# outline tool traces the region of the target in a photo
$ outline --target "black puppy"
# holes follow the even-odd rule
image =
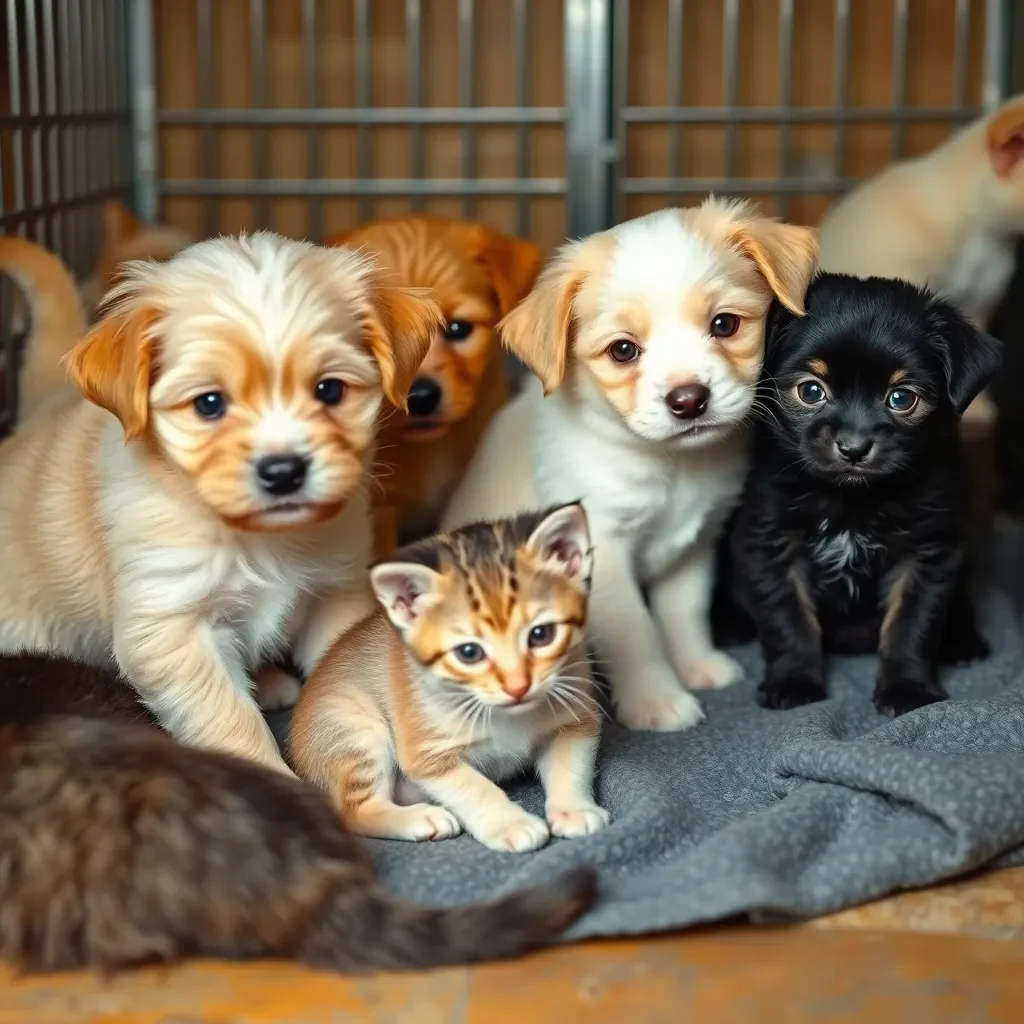
[[[967,501],[958,429],[959,417],[999,366],[999,342],[973,328],[950,304],[903,281],[821,273],[808,288],[805,317],[797,317],[776,302],[769,315],[761,410],[755,433],[752,470],[731,539],[737,598],[754,619],[767,666],[758,696],[765,707],[789,708],[826,698],[823,653],[880,653],[875,701],[880,712],[896,715],[947,697],[936,672],[939,663],[962,663],[988,656],[988,646],[977,631],[964,577]]]

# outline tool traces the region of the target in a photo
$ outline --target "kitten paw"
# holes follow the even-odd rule
[[[592,834],[603,829],[610,823],[611,817],[609,812],[595,804],[590,803],[573,806],[547,806],[546,815],[552,835],[564,838],[573,838]]]
[[[880,713],[894,718],[927,705],[947,700],[948,696],[940,683],[928,680],[906,679],[897,679],[877,686],[873,698],[876,708]]]
[[[756,696],[759,704],[763,707],[774,710],[787,710],[828,699],[827,690],[819,680],[810,676],[794,675],[767,679],[759,686]]]
[[[723,688],[738,682],[744,675],[743,669],[733,658],[721,651],[713,651],[705,657],[681,666],[679,674],[684,685],[690,690],[706,690]]]
[[[638,731],[677,732],[684,731],[698,724],[705,716],[700,704],[695,697],[674,682],[672,691],[664,693],[651,693],[642,688],[636,693],[625,696],[617,703],[616,712],[618,720],[625,728]]]
[[[277,667],[266,667],[256,674],[257,698],[260,708],[265,711],[286,709],[294,706],[298,699],[301,691],[301,682],[291,674]]]
[[[438,841],[454,837],[460,834],[462,830],[461,824],[452,813],[442,807],[426,804],[415,804],[399,808],[394,814],[394,838],[407,840],[415,842]]]
[[[477,835],[478,840],[490,849],[500,852],[530,852],[544,846],[551,836],[547,824],[541,819],[524,811],[503,819],[493,826]]]

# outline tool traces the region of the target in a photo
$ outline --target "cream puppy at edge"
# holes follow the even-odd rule
[[[506,344],[537,376],[492,424],[445,516],[445,529],[534,507],[583,499],[594,539],[595,565],[587,635],[610,677],[617,717],[629,729],[668,731],[687,729],[704,717],[699,702],[687,691],[728,686],[741,676],[740,666],[713,646],[709,621],[716,540],[742,489],[748,463],[743,425],[752,409],[763,355],[765,317],[773,296],[799,315],[816,260],[815,232],[761,217],[746,203],[710,198],[699,208],[662,210],[564,246],[546,268],[533,291],[499,326]]]
[[[101,666],[115,661],[165,728],[183,742],[237,754],[288,772],[254,696],[254,673],[289,648],[301,671],[309,672],[331,641],[375,606],[365,575],[371,544],[367,488],[378,411],[384,396],[400,405],[441,318],[437,306],[421,293],[392,287],[367,259],[346,248],[325,248],[263,233],[200,242],[166,262],[130,263],[103,318],[66,357],[71,375],[88,400],[72,393],[61,408],[49,403],[0,448],[0,548],[5,554],[0,590],[0,650],[56,650]],[[272,671],[262,679],[281,687]]]

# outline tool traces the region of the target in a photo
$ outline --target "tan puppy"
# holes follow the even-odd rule
[[[820,263],[823,270],[865,276],[899,277],[919,285],[928,285],[952,299],[980,328],[984,328],[1005,292],[1014,271],[1016,236],[1024,230],[1024,95],[1010,99],[991,115],[981,118],[923,156],[895,164],[853,190],[830,210],[820,224]],[[995,412],[984,394],[968,409],[967,420],[988,420]]]
[[[70,374],[90,401],[74,397],[56,414],[37,416],[0,450],[0,548],[5,554],[0,590],[0,650],[60,651],[103,667],[113,658],[164,727],[182,741],[235,753],[286,770],[252,693],[254,672],[290,647],[301,671],[308,672],[331,641],[372,607],[365,571],[372,544],[365,483],[382,396],[401,404],[441,316],[432,300],[385,283],[369,260],[347,249],[327,249],[262,232],[247,238],[222,238],[194,245],[166,263],[132,263],[107,315],[69,355]]]
[[[508,400],[509,390],[503,359],[493,327],[531,288],[543,260],[539,249],[532,243],[504,236],[480,224],[427,215],[415,215],[373,222],[332,240],[332,244],[343,242],[370,254],[394,272],[394,284],[431,288],[445,316],[410,390],[407,414],[387,414],[381,428],[379,453],[381,491],[375,512],[378,557],[391,553],[399,541],[431,533],[495,411]]]
[[[773,296],[795,313],[802,313],[804,292],[815,267],[816,245],[813,231],[762,218],[747,204],[711,199],[698,209],[665,209],[563,247],[527,298],[499,325],[506,343],[539,377],[496,416],[445,516],[445,528],[583,498],[594,539],[594,578],[587,633],[609,673],[619,720],[630,728],[670,731],[691,727],[703,717],[698,701],[686,690],[725,686],[740,678],[740,666],[713,646],[708,618],[717,536],[740,496],[748,464],[742,426],[753,408],[763,356],[765,318]]]

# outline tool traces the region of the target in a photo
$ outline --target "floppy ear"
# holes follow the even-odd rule
[[[503,235],[480,226],[476,258],[489,272],[498,300],[502,315],[508,314],[519,301],[529,292],[540,270],[543,260],[540,249],[532,243]]]
[[[367,335],[371,351],[381,370],[384,393],[391,403],[402,410],[406,410],[408,390],[430,346],[436,330],[444,322],[440,308],[429,289],[406,288],[377,284],[370,299],[370,313],[367,323]]]
[[[563,246],[542,273],[531,291],[497,326],[506,347],[526,365],[541,381],[546,396],[560,385],[564,377],[575,324],[574,300],[589,272],[584,258],[595,236],[587,240],[571,242]]]
[[[1024,160],[1024,96],[1018,96],[1006,101],[990,118],[987,125],[987,141],[989,156],[996,175],[1001,178],[1009,177]]]
[[[929,311],[929,317],[943,361],[949,397],[958,414],[962,415],[999,368],[1002,360],[1002,345],[996,338],[978,329],[949,302],[936,298]]]
[[[752,260],[778,300],[796,315],[803,315],[806,289],[816,269],[818,252],[817,232],[813,229],[789,224],[766,218],[757,216],[738,221],[730,233],[730,239],[746,257]]]
[[[559,563],[570,578],[588,582],[592,572],[592,548],[587,516],[580,501],[552,509],[541,520],[529,537],[527,546],[533,550],[544,560],[550,559]]]
[[[150,307],[130,305],[116,308],[105,316],[64,358],[70,377],[88,400],[114,414],[122,424],[127,442],[143,434],[148,424],[150,381],[155,341],[151,331],[158,312]]]
[[[432,594],[436,591],[441,579],[439,574],[422,564],[410,562],[383,562],[370,567],[370,582],[376,598],[382,606],[390,621],[400,630],[407,630],[422,613]]]
[[[135,236],[145,229],[146,225],[132,213],[130,209],[118,200],[110,200],[103,205],[103,222],[106,245],[115,245]]]

